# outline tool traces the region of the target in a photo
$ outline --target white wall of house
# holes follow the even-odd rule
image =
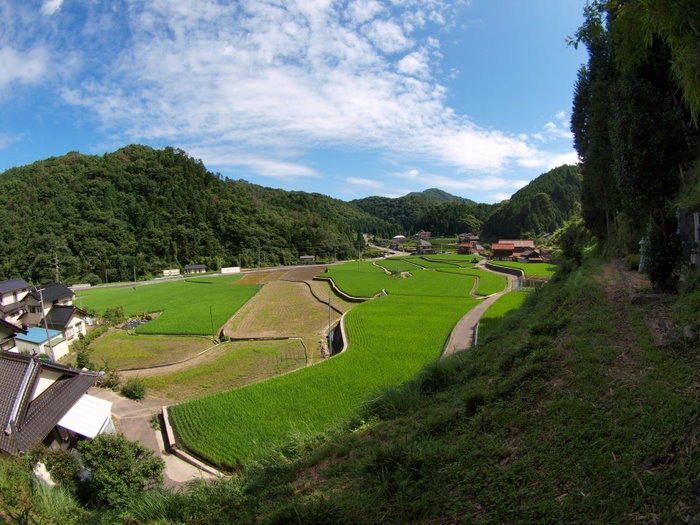
[[[19,353],[28,353],[32,355],[46,354],[54,360],[57,360],[68,354],[69,350],[67,341],[60,336],[59,340],[53,340],[51,346],[46,342],[39,344],[21,340],[16,340],[16,348]]]

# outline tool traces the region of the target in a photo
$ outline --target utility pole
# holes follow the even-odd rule
[[[137,279],[136,278],[136,268],[134,264],[133,271],[133,275],[134,281],[135,283]]]
[[[56,252],[54,252],[53,262],[55,282],[60,282],[60,274],[59,261],[58,256]]]
[[[53,351],[51,339],[48,327],[47,322],[46,316],[44,308],[43,287],[38,289],[40,296],[41,312],[45,331],[49,348],[49,354],[52,360],[54,360],[54,356]]]

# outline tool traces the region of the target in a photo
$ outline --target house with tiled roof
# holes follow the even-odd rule
[[[27,331],[0,318],[0,350],[5,351],[16,351],[16,347],[15,336],[19,334],[23,334]]]
[[[492,258],[495,260],[510,260],[513,255],[515,247],[513,243],[507,243],[499,242],[491,245],[492,253]]]
[[[3,320],[15,325],[19,325],[19,318],[24,314],[24,301],[30,290],[29,284],[23,279],[14,279],[10,280],[0,281],[0,316]]]
[[[526,250],[535,250],[535,242],[531,240],[521,239],[500,239],[499,242],[501,244],[513,244],[513,250],[516,255]]]
[[[115,430],[111,418],[111,403],[89,396],[86,392],[101,376],[97,372],[78,370],[31,356],[9,352],[0,352],[0,454],[5,455],[25,454],[33,445],[40,443],[67,447],[81,439],[94,437],[100,433],[111,433]]]

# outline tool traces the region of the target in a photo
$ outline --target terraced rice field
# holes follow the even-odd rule
[[[111,329],[92,343],[90,349],[90,359],[93,364],[99,366],[107,365],[113,369],[118,369],[154,366],[177,362],[193,357],[213,344],[212,340],[206,337],[143,335],[130,335],[125,330],[117,329]]]
[[[215,347],[185,367],[177,367],[173,370],[140,371],[137,375],[144,380],[149,396],[170,401],[180,401],[227,390],[259,381],[304,367],[306,363],[305,349],[300,340],[291,339],[280,341],[240,341],[224,343]]]
[[[344,353],[311,367],[307,367],[294,373],[171,407],[171,415],[181,442],[197,454],[222,467],[234,467],[265,455],[276,447],[281,447],[293,440],[314,435],[353,417],[364,402],[386,387],[399,384],[414,376],[426,364],[437,359],[453,326],[477,301],[467,296],[473,280],[466,276],[428,271],[420,272],[420,278],[396,279],[374,271],[358,272],[356,262],[332,268],[330,274],[356,289],[373,290],[378,283],[392,288],[391,294],[361,304],[350,311],[345,318],[350,347]],[[365,287],[356,273],[373,283]]]
[[[229,318],[259,290],[257,286],[238,283],[240,276],[223,276],[191,279],[130,287],[104,288],[82,291],[75,301],[79,306],[90,308],[102,313],[109,307],[121,306],[128,317],[140,312],[161,313],[156,319],[140,326],[135,331],[139,334],[199,335],[214,335]]]
[[[519,269],[523,271],[527,277],[544,277],[548,278],[553,276],[557,268],[557,265],[546,263],[524,263],[509,261],[493,261],[493,264],[506,267]]]

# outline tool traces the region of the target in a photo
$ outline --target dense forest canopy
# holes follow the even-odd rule
[[[592,1],[586,8],[585,21],[577,33],[575,44],[585,44],[589,53],[588,63],[580,69],[575,87],[571,125],[577,150],[582,161],[582,214],[589,229],[615,253],[635,252],[642,237],[647,238],[648,272],[655,285],[666,288],[672,287],[678,275],[681,258],[677,213],[678,205],[700,208],[698,164],[700,144],[697,122],[700,106],[700,3],[688,0]]]
[[[22,277],[37,282],[52,280],[58,265],[60,279],[69,283],[126,280],[157,274],[165,268],[201,263],[217,270],[222,266],[268,264],[295,264],[301,255],[315,255],[322,258],[348,258],[357,253],[354,247],[358,232],[369,231],[387,235],[394,233],[388,224],[342,201],[320,195],[269,189],[242,181],[224,180],[206,170],[202,163],[173,148],[158,150],[143,146],[132,145],[100,157],[71,153],[9,170],[0,176],[0,278]]]
[[[203,163],[172,147],[159,150],[135,144],[103,156],[90,156],[74,152],[8,170],[0,176],[0,279],[23,277],[35,283],[58,279],[69,284],[80,282],[97,283],[141,279],[159,274],[163,269],[191,264],[206,264],[210,269],[239,265],[246,267],[298,263],[300,255],[312,255],[326,261],[356,257],[361,232],[387,239],[399,233],[409,235],[423,229],[441,237],[467,232],[498,231],[498,235],[514,236],[533,231],[539,233],[557,228],[575,212],[579,189],[576,167],[562,167],[538,178],[503,205],[480,204],[434,189],[398,198],[371,197],[348,203],[319,194],[267,188],[239,180],[228,180],[206,170]]]
[[[580,205],[581,177],[577,166],[564,165],[545,173],[514,194],[511,199],[494,205],[477,203],[436,190],[414,193],[395,199],[380,197],[369,197],[351,202],[371,214],[380,217],[396,227],[408,232],[414,232],[422,229],[439,236],[467,233],[481,234],[484,240],[493,241],[501,237],[518,237],[551,233],[562,226],[566,221],[579,212]]]

